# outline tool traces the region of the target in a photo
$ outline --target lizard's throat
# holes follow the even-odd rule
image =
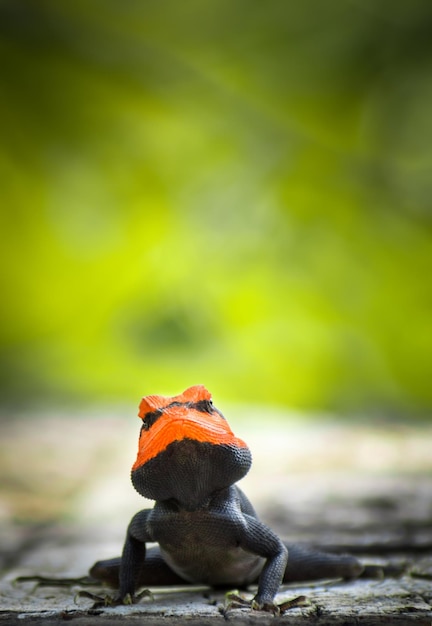
[[[155,500],[174,500],[178,502],[180,507],[190,510],[195,510],[203,505],[214,492],[232,485],[245,476],[251,465],[251,453],[247,447],[241,447],[231,444],[215,444],[188,439],[182,439],[170,443],[162,452],[139,467],[134,467],[131,474],[132,482],[136,490],[145,497]]]

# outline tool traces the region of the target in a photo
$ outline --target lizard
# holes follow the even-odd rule
[[[153,508],[139,511],[132,519],[128,527],[121,557],[96,562],[89,571],[92,578],[118,588],[116,596],[111,599],[113,604],[127,604],[137,601],[139,589],[147,586],[201,584],[216,588],[233,588],[245,589],[250,585],[258,585],[253,601],[248,602],[234,592],[230,597],[235,606],[247,604],[252,608],[277,613],[301,603],[301,597],[279,606],[274,602],[281,583],[334,578],[352,579],[362,574],[364,567],[355,557],[322,552],[294,544],[286,544],[259,519],[251,503],[236,483],[248,473],[252,460],[251,453],[245,442],[234,434],[222,413],[214,406],[210,392],[202,385],[196,385],[175,396],[148,395],[141,400],[138,414],[142,421],[137,456],[131,471],[132,485],[141,496],[156,501]],[[146,544],[154,542],[158,545],[148,548]]]

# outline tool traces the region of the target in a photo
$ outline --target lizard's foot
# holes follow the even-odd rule
[[[137,594],[132,597],[130,593],[123,597],[117,596],[112,597],[108,595],[100,596],[84,590],[79,591],[76,595],[75,598],[81,597],[90,599],[95,601],[92,607],[92,610],[103,608],[113,607],[121,605],[129,605],[137,603],[144,597],[149,597],[153,599],[152,593],[147,589],[146,589]]]
[[[90,592],[85,590],[79,590],[75,596],[74,600],[76,603],[78,598],[85,598],[93,600],[94,602],[92,609],[111,607],[122,604],[121,598],[114,597],[107,595],[101,596]]]
[[[227,604],[224,610],[228,611],[229,609],[246,607],[255,610],[259,610],[273,613],[273,615],[281,615],[292,608],[303,606],[308,602],[305,596],[299,596],[288,601],[278,604],[271,602],[265,602],[261,601],[255,597],[251,600],[247,600],[237,592],[230,592],[226,594]]]

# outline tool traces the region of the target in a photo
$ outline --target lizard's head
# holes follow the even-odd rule
[[[198,385],[189,388],[178,396],[168,397],[154,395],[143,398],[139,408],[139,416],[142,421],[137,458],[133,466],[131,476],[134,487],[142,495],[153,500],[176,500],[180,506],[190,510],[201,507],[215,491],[225,488],[235,483],[247,473],[251,464],[251,454],[246,444],[234,435],[224,417],[212,404],[211,395],[204,386]]]

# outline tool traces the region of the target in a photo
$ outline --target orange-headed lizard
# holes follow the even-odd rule
[[[257,583],[257,592],[251,604],[252,608],[278,612],[274,599],[281,583],[329,578],[354,578],[362,572],[363,566],[353,556],[329,554],[298,546],[284,544],[274,532],[260,521],[248,499],[235,483],[246,475],[251,465],[251,453],[244,441],[235,436],[222,414],[212,403],[211,395],[203,385],[189,388],[178,396],[168,397],[154,395],[143,398],[138,412],[142,421],[137,458],[131,472],[132,483],[140,494],[155,501],[155,507],[138,512],[130,522],[121,558],[97,562],[90,570],[91,577],[118,587],[115,603],[129,603],[135,600],[138,589],[148,586],[192,583],[227,588],[245,588]],[[157,547],[145,547],[148,542],[157,542]],[[233,596],[233,602],[240,602],[239,596]]]

